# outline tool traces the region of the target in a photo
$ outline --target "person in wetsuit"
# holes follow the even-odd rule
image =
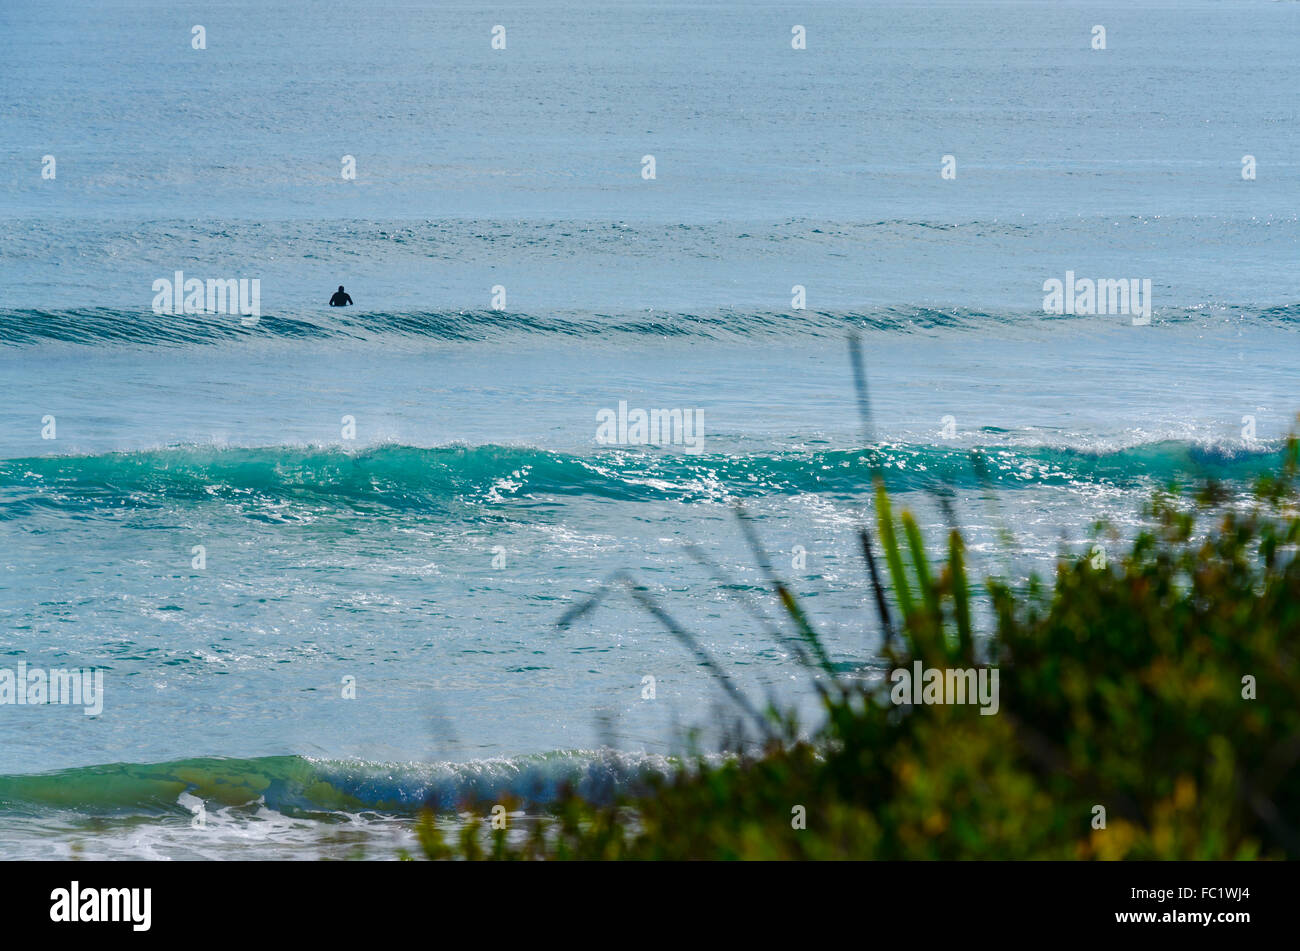
[[[337,292],[331,298],[329,302],[330,306],[346,306],[354,304],[351,298],[345,291],[343,285],[340,285]]]

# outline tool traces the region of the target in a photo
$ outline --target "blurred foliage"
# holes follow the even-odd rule
[[[895,619],[880,598],[880,625],[894,633],[871,666],[878,674],[921,660],[928,668],[995,666],[1000,672],[1000,709],[982,716],[978,705],[894,705],[888,678],[836,678],[816,662],[807,666],[825,706],[826,724],[802,740],[791,718],[769,710],[761,744],[731,757],[704,759],[613,805],[593,806],[571,791],[511,835],[471,820],[449,835],[430,812],[419,825],[420,847],[430,859],[1300,859],[1300,675],[1296,668],[1300,639],[1300,519],[1296,505],[1296,440],[1291,439],[1285,470],[1261,482],[1245,503],[1208,484],[1193,497],[1164,491],[1150,505],[1144,530],[1121,559],[1061,555],[1052,585],[1035,578],[1016,591],[1003,580],[987,580],[994,630],[976,638],[962,536],[953,529],[943,564],[930,565],[912,515],[894,516],[882,482],[876,484],[877,539],[882,547]],[[808,619],[782,585],[777,591],[798,636],[807,638]],[[796,806],[806,810],[806,828],[795,828]],[[1096,806],[1105,808],[1105,828],[1095,828]],[[869,559],[872,538],[862,534]]]

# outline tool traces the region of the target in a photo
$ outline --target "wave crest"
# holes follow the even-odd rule
[[[109,308],[52,310],[32,309],[0,309],[0,344],[20,347],[54,341],[77,345],[115,345],[181,347],[274,339],[301,340],[375,341],[393,337],[469,342],[525,333],[575,338],[622,337],[748,338],[777,335],[841,336],[850,329],[884,333],[926,333],[1037,325],[1047,321],[1116,321],[1122,318],[1050,315],[1040,312],[1015,314],[956,307],[880,307],[870,311],[801,311],[797,312],[727,311],[700,314],[661,312],[618,314],[574,312],[539,315],[493,311],[449,311],[322,314],[318,310],[262,316],[254,326],[244,326],[238,316],[205,314],[177,315]],[[1291,325],[1300,322],[1300,302],[1264,308],[1228,307],[1192,307],[1161,312],[1157,322],[1170,323],[1224,319]]]
[[[969,447],[885,443],[866,449],[834,449],[773,454],[688,454],[652,449],[614,449],[582,454],[495,445],[424,448],[392,444],[356,451],[324,447],[223,448],[190,446],[94,455],[48,456],[0,461],[0,518],[17,518],[38,509],[130,508],[180,504],[273,502],[363,510],[442,511],[453,506],[535,502],[557,496],[584,496],[623,501],[719,501],[735,496],[823,493],[853,496],[869,490],[873,462],[879,464],[892,491],[926,489],[939,485],[976,488],[984,484]],[[1204,445],[1171,440],[1104,452],[1052,446],[984,446],[977,449],[989,482],[999,488],[1101,484],[1130,488],[1208,478],[1246,483],[1283,465],[1285,450],[1281,443]]]
[[[440,812],[454,811],[476,802],[499,801],[507,796],[526,806],[540,806],[554,801],[566,786],[594,802],[610,802],[617,792],[642,789],[651,776],[667,774],[677,761],[663,756],[607,750],[594,752],[582,750],[464,762],[418,763],[377,763],[355,760],[323,760],[300,756],[274,756],[247,758],[193,758],[158,764],[107,764],[73,768],[40,774],[0,776],[0,812],[41,816],[54,809],[88,816],[181,813],[195,797],[211,807],[234,807],[259,804],[287,815],[333,812],[414,815],[427,805]]]

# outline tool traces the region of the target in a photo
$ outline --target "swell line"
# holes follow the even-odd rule
[[[76,309],[0,309],[0,345],[20,347],[52,342],[74,345],[121,345],[155,347],[182,347],[268,340],[374,341],[392,337],[469,343],[516,335],[536,334],[572,338],[624,337],[747,338],[778,335],[835,336],[850,330],[897,334],[973,331],[999,327],[1034,326],[1049,322],[1117,321],[1116,317],[994,312],[958,307],[883,307],[868,311],[720,311],[709,313],[659,313],[609,314],[574,312],[543,315],[494,311],[432,311],[325,314],[315,311],[267,313],[250,327],[238,315],[190,314],[177,315],[101,307]],[[1265,308],[1219,307],[1211,311],[1197,306],[1163,311],[1158,318],[1162,324],[1220,319],[1292,326],[1300,322],[1300,302]]]
[[[0,776],[0,813],[41,816],[52,810],[64,810],[84,815],[153,815],[185,812],[185,797],[197,797],[212,806],[233,807],[259,804],[289,815],[324,812],[375,812],[411,816],[427,805],[448,812],[467,802],[498,799],[505,794],[532,806],[552,802],[565,785],[596,801],[609,801],[615,790],[633,788],[652,774],[666,774],[675,761],[660,755],[576,750],[507,758],[437,763],[379,763],[345,760],[324,760],[292,755],[245,758],[198,757],[153,764],[114,763],[72,768],[45,773]]]
[[[938,484],[975,489],[984,483],[971,458],[972,449],[979,451],[988,480],[999,489],[1099,484],[1129,488],[1205,479],[1245,483],[1281,467],[1286,452],[1282,444],[1201,444],[1171,440],[1106,451],[1040,445],[973,447],[885,443],[867,449],[834,449],[767,454],[687,453],[658,448],[604,449],[584,454],[500,445],[425,447],[388,444],[357,451],[328,447],[274,447],[240,448],[186,446],[93,455],[57,455],[0,461],[0,519],[19,518],[38,510],[82,511],[209,503],[265,503],[404,511],[441,510],[457,505],[485,506],[558,497],[584,496],[621,501],[706,501],[738,496],[820,493],[854,496],[868,489],[873,465],[879,465],[892,491],[926,489]]]

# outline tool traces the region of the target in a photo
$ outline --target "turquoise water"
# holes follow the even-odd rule
[[[978,571],[1047,572],[1060,549],[1090,549],[1096,519],[1116,525],[1100,542],[1117,551],[1155,486],[1210,474],[1240,489],[1275,463],[1296,412],[1300,166],[1294,161],[1300,3],[847,3],[498,6],[233,3],[198,14],[152,3],[10,4],[0,13],[0,667],[103,668],[104,711],[89,718],[76,706],[0,705],[0,848],[6,856],[216,857],[309,855],[326,831],[347,828],[385,855],[406,841],[415,807],[500,792],[542,803],[567,779],[598,795],[667,764],[690,726],[714,743],[733,715],[705,669],[653,619],[618,595],[564,631],[555,621],[616,570],[647,584],[746,692],[816,714],[813,694],[785,644],[766,637],[731,595],[740,589],[776,611],[730,507],[742,499],[779,571],[805,599],[840,670],[861,669],[878,643],[855,537],[870,458],[935,539],[946,521],[933,493],[947,487]],[[1152,280],[1152,320],[1043,314],[1043,282],[1066,275]],[[175,273],[261,281],[261,317],[153,313],[153,282]],[[620,405],[699,411],[701,447],[598,444],[597,414]],[[849,331],[863,335],[875,433],[863,436],[846,353]],[[339,312],[323,304],[342,282],[359,306]],[[727,574],[727,585],[690,557],[696,544]],[[789,48],[793,23],[807,26],[808,50]],[[207,50],[189,48],[195,19],[207,28]],[[1089,49],[1095,23],[1107,25],[1108,50]],[[972,472],[971,450],[986,460],[990,488]],[[494,24],[507,26],[507,50],[489,48]],[[942,155],[956,155],[957,179],[939,177]],[[57,178],[40,178],[43,155],[57,156]],[[1244,154],[1258,159],[1257,179],[1240,177]],[[656,180],[640,177],[644,154],[656,155]],[[997,545],[999,521],[1012,528],[1014,549]],[[355,181],[338,174],[347,154],[358,159]]]

